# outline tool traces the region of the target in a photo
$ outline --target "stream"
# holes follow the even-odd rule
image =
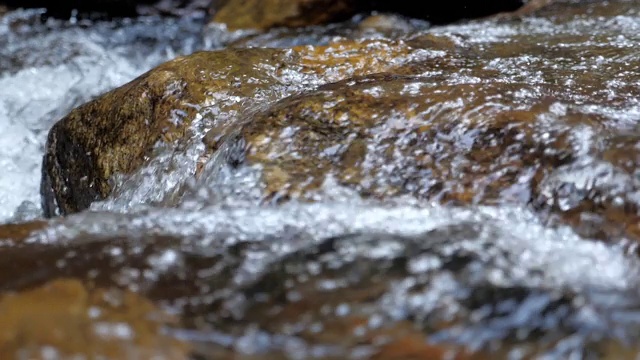
[[[289,48],[300,45],[325,45],[341,39],[395,40],[410,37],[417,50],[394,60],[399,64],[394,76],[336,82],[293,68],[278,74],[277,82],[245,99],[221,93],[200,109],[189,127],[190,136],[176,141],[180,149],[158,142],[150,159],[132,173],[112,176],[113,192],[83,211],[56,219],[19,242],[3,241],[0,251],[0,288],[3,292],[30,289],[57,278],[77,278],[98,288],[115,288],[141,295],[180,320],[163,328],[162,335],[190,345],[189,357],[170,355],[165,339],[151,345],[162,359],[390,359],[394,358],[637,359],[640,328],[640,262],[637,245],[640,225],[640,5],[639,1],[585,2],[522,19],[492,18],[432,27],[425,21],[397,17],[390,28],[358,26],[361,15],[343,23],[294,30],[276,29],[256,36],[209,26],[199,17],[167,18],[151,16],[114,21],[40,20],[41,10],[14,10],[0,19],[0,223],[17,224],[44,219],[41,197],[42,161],[50,128],[76,107],[134,79],[162,63],[201,50],[258,47]],[[214,139],[215,129],[237,120],[239,136],[253,145],[245,163],[233,164],[234,148],[245,143],[231,136]],[[148,330],[125,318],[123,328],[100,328],[102,336],[135,342],[133,333]],[[63,359],[59,354],[49,358],[35,342],[18,350],[28,358]],[[194,177],[196,164],[213,145],[216,150]],[[359,106],[361,96],[372,96],[375,107]],[[433,37],[448,40],[443,48],[430,48]],[[270,61],[251,68],[272,70]],[[346,115],[331,110],[343,102]],[[336,117],[329,127],[317,119]],[[232,67],[222,79],[234,82]],[[249,111],[235,111],[238,103]],[[346,131],[333,137],[329,131]]]

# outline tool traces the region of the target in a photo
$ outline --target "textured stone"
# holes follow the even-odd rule
[[[519,99],[520,109],[508,109],[518,95],[534,90],[523,85],[486,84],[436,85],[421,78],[391,75],[374,75],[330,84],[308,93],[283,100],[244,124],[237,138],[227,139],[247,144],[246,165],[259,165],[263,172],[264,200],[274,198],[280,200],[292,198],[311,200],[320,195],[323,183],[331,177],[341,185],[354,188],[363,196],[385,199],[409,194],[416,198],[456,204],[487,204],[520,202],[525,205],[530,199],[534,178],[538,178],[569,160],[567,152],[567,133],[557,132],[548,140],[541,135],[548,129],[536,129],[536,116],[548,112],[550,103],[535,98]],[[213,148],[221,147],[212,133],[206,139]],[[578,125],[589,119],[566,119]]]
[[[239,112],[241,107],[257,101],[259,93],[271,90],[274,98],[281,97],[311,81],[319,83],[336,81],[353,76],[384,71],[411,58],[413,49],[400,42],[371,41],[339,43],[322,47],[300,47],[289,50],[261,49],[232,49],[210,52],[201,52],[165,63],[127,84],[75,109],[52,128],[49,134],[43,165],[42,195],[45,212],[50,217],[60,209],[63,214],[72,213],[87,208],[93,201],[104,198],[112,191],[108,178],[117,173],[128,173],[140,167],[159,140],[171,143],[193,136],[189,127],[198,110],[217,105],[221,112]],[[221,126],[228,127],[228,122],[222,122]]]

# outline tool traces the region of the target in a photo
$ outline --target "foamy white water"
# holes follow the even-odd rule
[[[124,84],[158,64],[171,59],[178,55],[191,53],[201,46],[200,36],[201,19],[185,19],[179,20],[150,18],[124,21],[119,23],[98,23],[83,27],[57,21],[40,24],[38,20],[40,10],[15,11],[0,19],[0,130],[0,168],[3,172],[0,178],[0,224],[9,221],[14,217],[21,219],[36,217],[41,213],[39,192],[42,156],[49,128],[73,108],[111,89]]]

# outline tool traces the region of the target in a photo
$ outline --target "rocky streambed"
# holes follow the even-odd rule
[[[533,1],[520,8],[506,1],[478,19],[453,21],[456,16],[379,1],[229,1],[163,2],[128,7],[130,19],[107,12],[96,18],[78,12],[71,21],[54,18],[68,9],[18,10],[9,2],[0,23],[0,125],[0,163],[5,168],[0,183],[0,359],[636,359],[640,319],[639,198],[640,122],[640,1]]]

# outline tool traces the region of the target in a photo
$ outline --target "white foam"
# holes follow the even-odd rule
[[[61,23],[23,27],[9,26],[9,22],[24,18],[33,20],[39,12],[27,11],[17,11],[0,20],[0,109],[0,168],[4,172],[0,178],[0,223],[11,221],[14,214],[19,220],[40,216],[40,197],[39,193],[42,156],[49,128],[73,108],[108,90],[126,83],[150,68],[179,54],[191,52],[197,44],[198,24],[184,20],[183,24],[172,20],[141,19],[120,24],[98,23],[86,28],[80,27],[71,27]],[[176,34],[180,34],[182,43],[172,44]],[[21,214],[16,214],[16,209],[23,203]]]

